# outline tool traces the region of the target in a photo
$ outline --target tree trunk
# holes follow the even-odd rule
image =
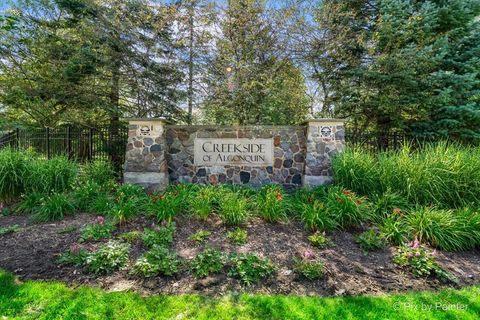
[[[194,4],[195,6],[194,0],[192,0],[188,9],[189,21],[189,56],[188,65],[189,69],[188,82],[188,123],[190,124],[192,123],[193,105],[193,86],[194,68],[193,63],[194,65]]]

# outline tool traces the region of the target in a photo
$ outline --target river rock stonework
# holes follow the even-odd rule
[[[289,189],[302,185],[302,177],[305,165],[306,148],[305,127],[301,126],[224,127],[202,126],[166,126],[166,132],[167,160],[170,178],[170,182],[209,184],[225,183],[230,184],[241,184],[259,187],[265,184],[274,183],[280,184]],[[250,138],[252,141],[268,139],[272,140],[273,163],[266,165],[244,164],[238,165],[197,165],[194,160],[195,139],[212,138],[219,140],[231,141],[233,139],[245,140]]]
[[[343,120],[329,119],[321,119],[317,120],[310,120],[307,124],[307,152],[303,186],[311,187],[328,184],[333,181],[332,162],[332,158],[339,152],[343,151],[345,143],[345,132]]]
[[[168,166],[166,160],[166,152],[164,132],[164,126],[166,123],[164,119],[130,119],[129,124],[128,139],[126,151],[126,160],[124,170],[124,182],[140,185],[150,192],[164,190],[169,183],[168,170]]]
[[[338,152],[343,150],[344,142],[343,120],[311,120],[303,126],[197,126],[167,125],[164,119],[132,119],[130,125],[124,174],[124,182],[139,184],[151,191],[163,190],[170,183],[225,184],[248,185],[257,188],[270,183],[280,184],[287,189],[293,189],[303,185],[311,187],[318,185],[330,183],[332,179],[331,159]]]

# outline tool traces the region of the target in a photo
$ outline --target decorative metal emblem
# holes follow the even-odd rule
[[[330,126],[324,126],[320,128],[320,132],[322,137],[332,137],[333,133],[332,135],[332,127]]]
[[[149,136],[150,134],[151,129],[150,128],[149,126],[142,126],[140,129],[140,134],[143,136]]]

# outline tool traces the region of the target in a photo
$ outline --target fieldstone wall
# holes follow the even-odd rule
[[[343,151],[345,143],[345,132],[343,120],[325,119],[319,120],[312,120],[308,122],[307,135],[307,152],[304,179],[304,185],[308,187],[313,187],[319,185],[323,185],[331,183],[333,179],[332,164],[332,158],[339,152]]]
[[[270,183],[278,183],[289,189],[302,185],[302,178],[305,167],[306,147],[306,137],[305,126],[284,126],[235,127],[186,126],[166,126],[166,155],[171,183],[181,182],[207,184],[225,183],[230,184],[243,184],[257,187]],[[199,166],[194,164],[194,142],[196,138],[240,138],[255,139],[260,138],[273,139],[273,164],[266,166],[227,165],[223,166]]]
[[[164,132],[165,119],[130,119],[129,124],[128,141],[126,150],[126,160],[124,168],[124,182],[141,185],[150,192],[162,190],[169,184],[168,171],[168,167],[166,159],[166,150]]]
[[[169,183],[183,183],[216,184],[220,183],[249,185],[255,187],[271,183],[277,183],[289,189],[301,186],[311,187],[331,183],[332,179],[331,159],[344,148],[345,132],[342,120],[328,119],[310,120],[303,126],[194,126],[168,125],[164,119],[130,119],[129,132],[124,173],[124,182],[142,185],[149,191],[164,190]]]

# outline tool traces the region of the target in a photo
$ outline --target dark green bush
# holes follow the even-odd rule
[[[476,245],[475,234],[471,232],[473,228],[469,228],[467,223],[469,223],[465,214],[458,213],[452,210],[442,210],[428,207],[418,208],[407,215],[406,220],[407,225],[411,233],[411,238],[417,238],[421,242],[427,243],[442,250],[453,251],[458,251],[470,249]]]

